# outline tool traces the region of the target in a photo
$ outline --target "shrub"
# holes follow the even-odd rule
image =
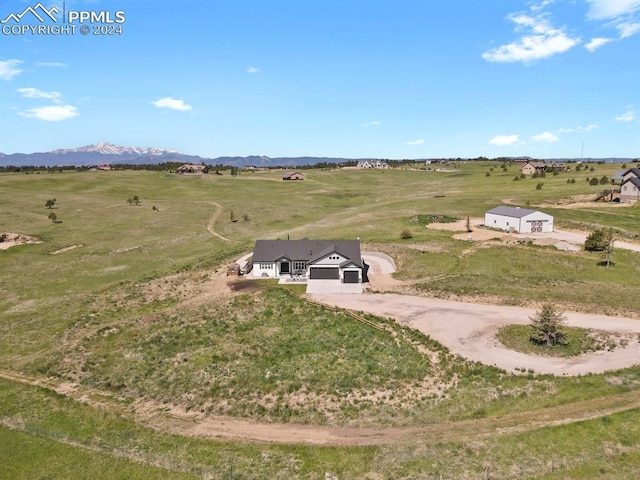
[[[409,239],[413,237],[412,232],[408,229],[404,229],[401,233],[400,235],[401,239]]]
[[[596,229],[590,234],[588,236],[585,241],[584,247],[586,251],[590,251],[601,252],[607,250],[610,246],[613,240],[613,231],[610,229]]]

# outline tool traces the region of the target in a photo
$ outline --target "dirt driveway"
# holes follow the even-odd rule
[[[624,368],[640,363],[640,320],[608,316],[567,312],[568,325],[610,331],[630,335],[632,339],[625,347],[618,347],[611,351],[601,351],[570,358],[557,358],[523,354],[506,348],[495,339],[499,327],[510,324],[528,324],[535,311],[527,308],[476,304],[394,294],[363,294],[359,295],[312,295],[315,301],[344,308],[392,318],[400,323],[416,329],[428,335],[463,357],[514,372],[518,369],[532,370],[537,373],[545,373],[559,375],[577,375],[589,373],[597,373]]]
[[[561,230],[556,229],[554,232],[517,234],[497,231],[483,228],[484,218],[478,217],[470,218],[470,225],[473,232],[466,232],[466,220],[460,220],[456,222],[446,223],[432,223],[427,225],[428,229],[443,230],[454,232],[453,238],[460,240],[479,241],[485,241],[493,239],[500,239],[504,241],[526,241],[530,240],[535,243],[544,244],[554,244],[553,241],[564,242],[577,246],[578,250],[582,248],[588,235],[588,232],[584,232]],[[627,241],[614,240],[614,248],[616,248],[640,252],[640,243],[636,243]]]

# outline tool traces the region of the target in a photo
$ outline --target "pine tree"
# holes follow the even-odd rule
[[[564,345],[568,343],[567,337],[563,327],[564,327],[567,318],[551,304],[543,304],[540,309],[534,315],[530,317],[531,325],[530,340],[534,343],[547,346]]]

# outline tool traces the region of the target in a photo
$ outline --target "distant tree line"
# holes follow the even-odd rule
[[[27,174],[44,172],[47,173],[53,173],[72,170],[79,171],[86,171],[90,168],[86,166],[71,166],[73,165],[65,166],[14,166],[10,165],[8,166],[0,166],[0,173],[27,173]]]
[[[503,157],[489,158],[482,156],[474,158],[452,158],[408,159],[397,160],[383,159],[373,159],[384,161],[392,167],[398,167],[422,164],[427,160],[433,163],[475,162],[502,162],[503,172],[507,166],[511,166],[518,158]],[[0,166],[0,173],[56,173],[64,171],[86,171],[94,167],[91,166],[77,166],[73,165],[53,166]],[[174,172],[186,162],[164,162],[156,164],[110,164],[111,170],[137,170]],[[358,160],[347,160],[339,163],[323,162],[295,166],[291,165],[287,166],[260,166],[261,169],[284,169],[291,170],[320,169],[334,169],[344,167],[357,166]],[[210,171],[220,174],[227,171],[231,173],[232,169],[242,170],[242,167],[219,164],[204,164]],[[596,169],[591,165],[578,165],[575,171],[586,170],[594,171]],[[603,164],[605,161],[590,162],[586,159],[584,163],[597,164]],[[568,159],[565,163],[577,163],[575,159]],[[640,163],[640,158],[632,160],[636,163]],[[537,161],[531,157],[530,161]],[[545,175],[537,174],[543,177]]]

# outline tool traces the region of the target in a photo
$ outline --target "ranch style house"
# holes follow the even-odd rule
[[[208,168],[206,165],[190,164],[184,164],[176,170],[179,174],[184,175],[201,175],[208,172]]]
[[[361,257],[360,240],[320,240],[300,239],[298,240],[256,240],[253,255],[253,276],[265,278],[297,277],[306,279],[308,283],[317,280],[331,280],[344,284],[360,284],[366,280],[366,267]]]
[[[283,175],[283,180],[304,180],[305,177],[303,173],[297,172],[288,172]]]
[[[515,233],[553,232],[555,228],[553,227],[554,217],[539,211],[517,207],[504,206],[500,206],[486,212],[484,223],[485,227],[495,228]]]
[[[389,168],[389,165],[385,162],[381,160],[361,160],[357,162],[357,167],[362,168],[368,168],[385,169]]]

